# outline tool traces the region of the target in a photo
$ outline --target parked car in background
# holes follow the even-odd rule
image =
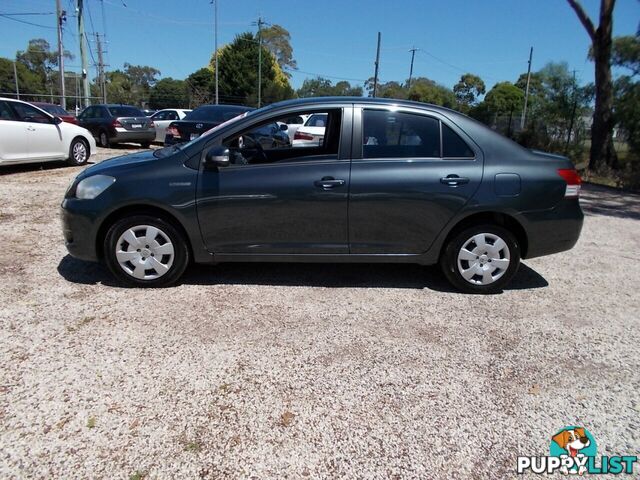
[[[308,117],[303,126],[299,127],[294,134],[292,143],[296,146],[317,146],[323,143],[327,119],[327,114],[321,113],[314,113]]]
[[[0,165],[65,160],[71,165],[81,165],[87,162],[91,154],[96,151],[96,144],[92,135],[85,129],[71,123],[63,122],[60,118],[26,102],[5,98],[0,98]]]
[[[521,259],[552,254],[573,248],[584,224],[579,198],[581,180],[569,158],[527,150],[475,120],[446,108],[415,102],[388,99],[335,97],[293,100],[272,105],[234,119],[177,148],[167,148],[118,158],[86,168],[72,183],[62,203],[62,222],[66,245],[71,255],[87,260],[104,260],[111,273],[123,283],[142,287],[165,286],[176,282],[190,263],[253,262],[371,262],[440,264],[446,278],[458,289],[472,293],[499,293],[515,275]],[[320,144],[298,147],[266,147],[257,142],[240,144],[240,139],[292,115],[324,114],[324,134]]]
[[[155,138],[155,129],[151,120],[139,109],[132,106],[107,104],[109,105],[95,105],[85,108],[78,117],[79,125],[89,130],[98,140],[98,144],[105,148],[117,143],[138,143],[144,148],[148,148],[150,144]]]
[[[187,114],[193,110],[187,109],[165,109],[156,112],[150,117],[154,125],[156,133],[155,142],[159,142],[164,143],[167,128],[172,121],[183,119]]]
[[[64,121],[69,123],[78,124],[78,121],[75,116],[64,109],[61,106],[49,103],[41,102],[29,102],[33,105],[51,114],[60,118]]]
[[[143,112],[146,116],[151,117],[155,112],[156,114],[157,110],[149,109],[142,109]]]
[[[310,115],[298,115],[283,119],[282,123],[287,125],[287,133],[289,137],[292,143],[294,138],[295,133],[300,127],[304,125],[309,116]]]
[[[207,131],[243,113],[253,110],[253,108],[249,107],[234,105],[203,105],[193,110],[189,113],[181,120],[171,122],[167,128],[164,143],[166,145],[171,145],[190,141],[198,137]]]

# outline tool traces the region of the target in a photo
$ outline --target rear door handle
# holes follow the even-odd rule
[[[337,186],[341,186],[345,184],[345,180],[340,179],[336,179],[332,177],[323,177],[322,179],[314,182],[315,186],[326,190],[331,189]]]
[[[452,174],[445,177],[442,177],[440,180],[441,183],[452,187],[469,183],[470,179],[465,177],[461,177]]]

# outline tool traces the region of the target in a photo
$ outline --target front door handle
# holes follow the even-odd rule
[[[326,190],[331,189],[337,186],[341,186],[345,184],[345,180],[340,179],[336,179],[332,177],[323,177],[322,179],[314,182],[315,186]]]
[[[469,183],[470,179],[465,177],[460,177],[456,175],[452,174],[445,177],[442,177],[440,180],[441,183],[452,187]]]

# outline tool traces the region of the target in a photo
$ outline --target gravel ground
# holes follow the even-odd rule
[[[587,186],[583,195],[586,219],[582,237],[575,250],[525,262],[510,289],[497,296],[467,296],[452,291],[435,268],[401,265],[227,265],[189,268],[182,285],[166,290],[125,289],[115,285],[104,268],[68,257],[63,242],[57,210],[66,186],[81,169],[56,165],[0,169],[0,373],[0,478],[475,478],[514,478],[517,455],[547,455],[551,435],[565,425],[584,425],[596,437],[600,455],[628,455],[640,453],[640,298],[636,283],[640,277],[640,197]],[[100,151],[96,161],[130,151],[125,148]]]

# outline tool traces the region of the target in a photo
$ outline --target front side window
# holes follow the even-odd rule
[[[440,129],[439,120],[429,116],[384,110],[363,110],[363,158],[437,158],[441,157],[440,142]]]
[[[20,120],[29,122],[40,123],[51,123],[51,119],[43,112],[36,108],[32,106],[16,102],[14,104],[14,108],[17,113]]]
[[[12,111],[7,102],[3,101],[0,101],[0,120],[15,120],[14,115]]]
[[[316,122],[314,126],[302,125],[290,139],[286,122],[291,118],[291,114],[261,122],[232,137],[225,139],[222,143],[230,149],[231,163],[237,165],[250,165],[292,161],[324,160],[333,158],[337,158],[339,146],[342,115],[342,109],[331,110],[312,114],[321,118],[322,122]]]

